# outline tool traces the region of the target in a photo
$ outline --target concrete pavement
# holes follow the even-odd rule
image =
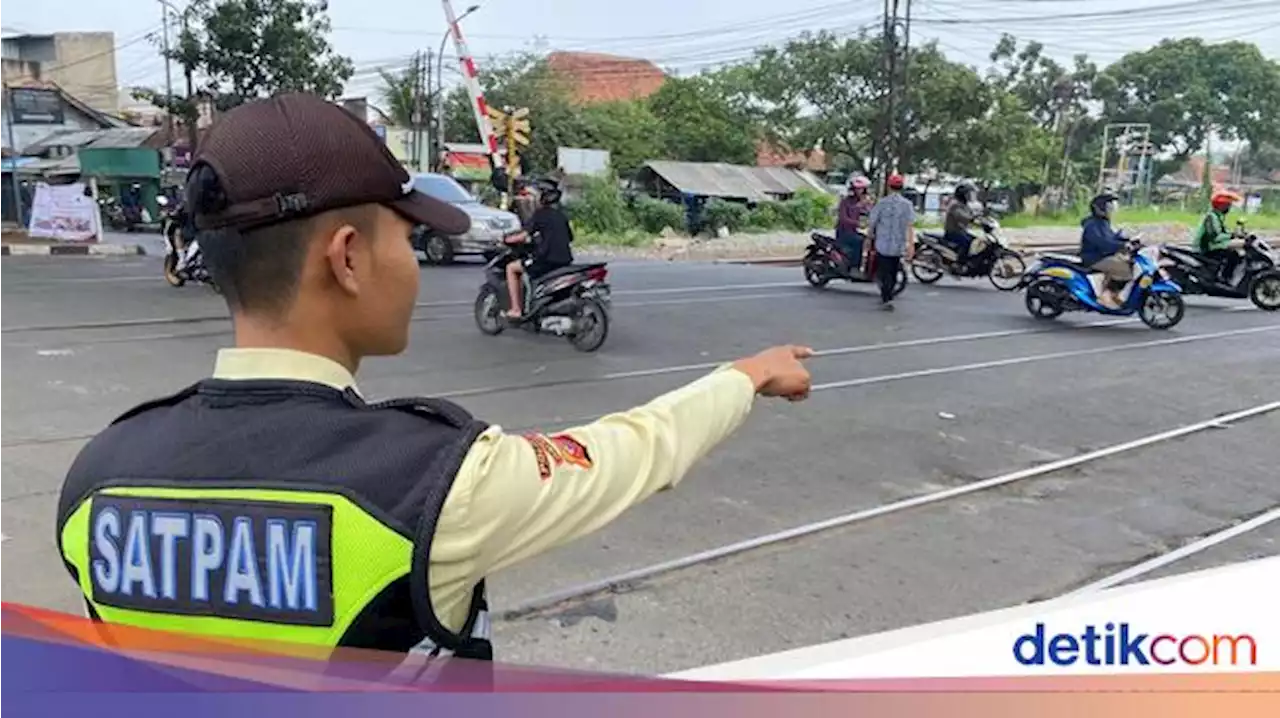
[[[678,489],[655,497],[599,532],[492,578],[492,602],[499,611],[565,588],[761,535],[1073,456],[1279,399],[1280,318],[1195,296],[1183,324],[1170,332],[1152,332],[1135,321],[1101,326],[1097,316],[1073,315],[1045,325],[1028,317],[1019,294],[1000,294],[981,281],[910,284],[893,315],[877,311],[871,284],[808,289],[795,268],[622,261],[611,264],[616,310],[610,339],[598,354],[581,355],[562,340],[516,332],[485,338],[473,326],[469,309],[480,279],[477,264],[425,268],[410,350],[401,358],[370,360],[361,371],[361,386],[372,396],[449,394],[478,415],[509,428],[565,426],[638,403],[698,376],[702,368],[780,342],[802,342],[828,352],[811,361],[816,383],[828,386],[800,405],[760,400],[748,424],[698,466]],[[669,671],[1047,597],[1280,504],[1274,471],[1280,414],[1272,413],[1011,485],[655,577],[620,593],[590,596],[498,624],[499,658],[523,662],[636,671]],[[3,449],[4,588],[6,599],[77,611],[76,597],[51,545],[53,508],[61,476],[83,441],[126,408],[202,377],[231,332],[219,297],[200,287],[167,287],[156,257],[69,259],[20,257],[3,263]],[[1164,572],[1277,552],[1275,526],[1214,548]]]

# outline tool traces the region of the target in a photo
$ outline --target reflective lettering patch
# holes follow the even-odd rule
[[[97,495],[91,501],[89,547],[93,601],[103,605],[159,613],[206,616],[312,626],[333,625],[332,564],[332,509],[328,505],[246,501],[153,499]]]

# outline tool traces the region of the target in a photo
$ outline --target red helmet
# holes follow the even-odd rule
[[[888,175],[887,184],[890,189],[902,189],[905,183],[903,176],[896,173]]]
[[[1226,190],[1220,190],[1213,193],[1211,200],[1211,204],[1214,209],[1220,211],[1225,211],[1229,209],[1237,202],[1241,199],[1237,194]]]

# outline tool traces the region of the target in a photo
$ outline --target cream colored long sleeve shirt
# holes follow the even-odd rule
[[[508,434],[494,424],[479,437],[464,460],[445,503],[432,541],[429,575],[431,600],[441,622],[453,631],[462,629],[474,586],[487,575],[595,531],[650,495],[677,484],[696,461],[741,425],[752,407],[755,391],[751,379],[734,368],[725,367],[641,406],[554,434]],[[288,379],[318,383],[341,389],[355,386],[354,377],[342,366],[321,356],[282,349],[224,349],[218,355],[214,376],[220,379]]]

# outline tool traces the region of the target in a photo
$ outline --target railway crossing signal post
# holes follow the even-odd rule
[[[506,156],[505,163],[505,189],[501,204],[503,209],[507,208],[514,194],[514,183],[520,167],[519,158],[519,147],[529,146],[530,123],[528,119],[529,109],[525,107],[513,111],[508,107],[505,111],[490,107],[487,112],[497,136],[502,138],[505,144]]]

